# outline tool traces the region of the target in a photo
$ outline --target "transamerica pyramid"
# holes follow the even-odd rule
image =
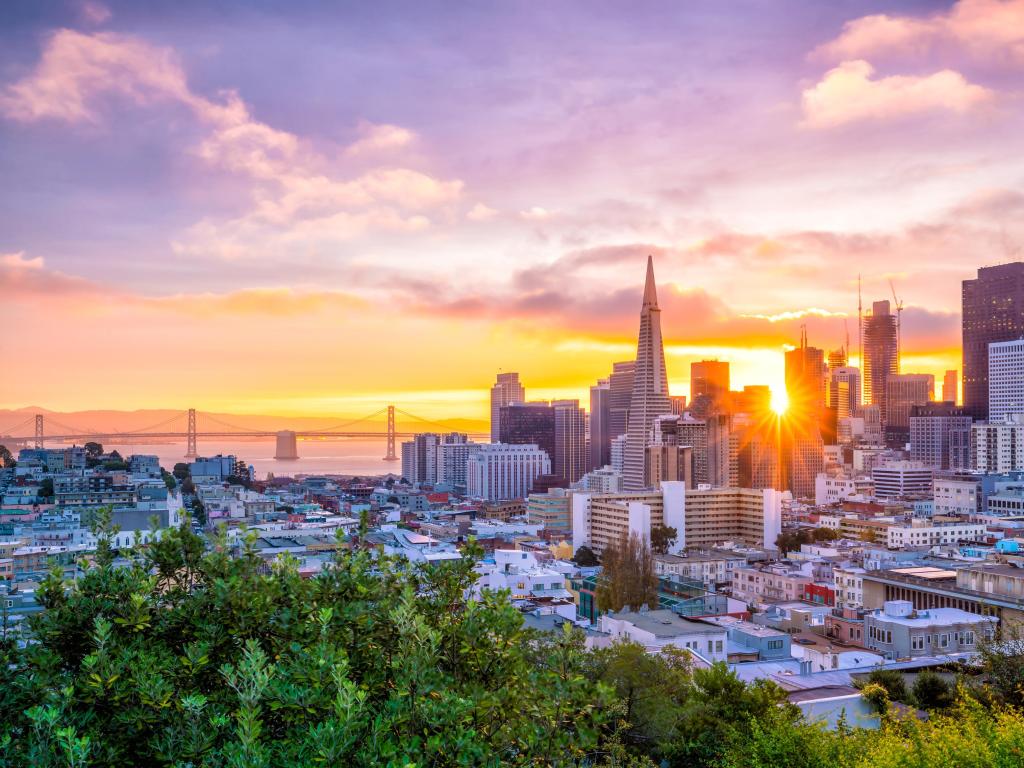
[[[628,491],[639,490],[645,488],[645,454],[653,422],[660,416],[671,414],[671,406],[668,387],[660,319],[652,257],[648,256],[646,280],[641,311],[633,391],[628,414],[625,451],[623,459],[623,488]]]

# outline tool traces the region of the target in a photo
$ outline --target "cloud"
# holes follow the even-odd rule
[[[963,114],[989,101],[993,95],[989,89],[968,82],[960,73],[947,69],[925,76],[893,76],[871,79],[875,69],[864,59],[844,62],[828,72],[820,82],[803,92],[802,99],[804,118],[803,125],[812,128],[831,128],[854,122],[898,118],[939,110]]]
[[[535,221],[539,221],[547,219],[552,215],[552,212],[540,206],[533,206],[520,212],[520,217],[526,220]]]
[[[498,211],[482,203],[477,203],[466,213],[466,218],[472,221],[486,221],[494,218],[497,215]]]
[[[85,22],[94,25],[99,25],[104,23],[112,17],[111,9],[102,3],[95,0],[85,0],[79,4],[79,12]]]
[[[115,95],[143,108],[161,103],[186,107],[207,133],[191,152],[210,166],[250,180],[252,205],[244,215],[228,221],[200,221],[176,242],[175,252],[244,258],[279,257],[281,246],[303,244],[313,249],[315,238],[326,237],[331,244],[379,228],[397,232],[420,231],[432,222],[423,212],[451,204],[461,197],[463,181],[439,179],[408,167],[370,167],[354,177],[295,135],[258,121],[238,94],[230,90],[213,99],[192,92],[176,53],[134,37],[105,32],[86,34],[64,29],[49,36],[36,70],[0,93],[0,112],[15,120],[29,123],[47,119],[73,123],[99,123],[105,96]],[[362,155],[407,146],[415,134],[396,125],[361,123],[362,138],[338,154],[345,156]]]
[[[880,14],[866,16],[847,22],[839,36],[815,49],[815,56],[832,60],[845,60],[892,53],[919,54],[932,48],[950,44],[961,47],[975,56],[993,60],[1008,59],[1016,63],[1024,63],[1024,0],[960,0],[947,11],[921,18]]]
[[[386,124],[374,124],[364,121],[359,128],[362,137],[345,149],[346,154],[354,156],[406,147],[416,139],[415,135],[411,130],[394,125]]]

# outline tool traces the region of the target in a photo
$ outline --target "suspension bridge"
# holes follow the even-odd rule
[[[94,441],[139,442],[146,440],[184,440],[186,444],[185,458],[193,459],[199,456],[198,445],[201,440],[240,438],[255,439],[277,439],[276,459],[298,459],[297,444],[298,439],[363,439],[382,438],[386,440],[386,461],[397,461],[396,441],[429,432],[452,432],[451,426],[422,418],[391,405],[387,405],[370,414],[348,422],[315,429],[277,430],[256,430],[231,424],[195,409],[189,409],[148,427],[129,431],[105,430],[65,424],[43,414],[34,414],[23,421],[0,430],[0,437],[8,441],[43,448],[46,442],[59,443]],[[398,431],[397,420],[398,415],[422,428]],[[369,429],[373,420],[386,420],[386,431]],[[486,433],[467,433],[471,437],[486,437]],[[27,433],[34,424],[34,434]],[[18,430],[25,430],[25,435],[19,435]]]

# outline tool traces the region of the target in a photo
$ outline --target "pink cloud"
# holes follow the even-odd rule
[[[359,127],[361,138],[346,148],[345,152],[349,155],[363,155],[371,153],[397,149],[410,145],[417,138],[411,130],[399,126],[387,124],[375,124],[363,121]]]
[[[898,52],[920,53],[938,44],[955,44],[980,57],[996,60],[1006,57],[1024,64],[1024,0],[959,0],[950,10],[922,18],[905,16],[869,15],[847,22],[839,36],[819,47],[814,54],[833,60],[844,60]]]
[[[802,125],[812,128],[830,128],[853,122],[904,117],[932,111],[947,111],[963,114],[991,100],[993,93],[988,89],[969,82],[959,73],[948,69],[924,76],[912,76],[902,75],[874,78],[874,68],[864,60],[845,61],[827,73],[822,80],[802,93],[804,120]]]

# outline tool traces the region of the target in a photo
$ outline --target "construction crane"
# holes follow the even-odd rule
[[[897,373],[899,373],[901,356],[901,319],[904,306],[903,301],[897,298],[893,282],[890,278],[889,282],[892,293],[897,316],[897,346],[896,367]]]

